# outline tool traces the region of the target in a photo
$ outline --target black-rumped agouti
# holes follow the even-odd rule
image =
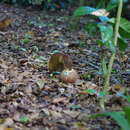
[[[66,69],[67,69],[71,70],[72,68],[72,61],[70,57],[66,54],[58,52],[53,54],[52,54],[48,62],[48,69],[50,73],[53,72],[61,72]]]
[[[12,22],[12,20],[9,16],[5,15],[1,15],[0,18],[1,16],[0,21],[0,30],[3,30],[9,26]]]

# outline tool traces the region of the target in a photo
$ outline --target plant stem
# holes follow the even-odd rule
[[[115,23],[116,23],[115,27],[114,36],[114,41],[113,41],[116,48],[118,39],[118,34],[120,22],[121,12],[122,12],[123,0],[120,0],[119,3],[118,8],[117,15]],[[116,52],[113,52],[110,58],[109,64],[108,67],[108,73],[106,77],[105,76],[105,81],[103,91],[106,92],[107,92],[108,89],[110,84],[110,80],[112,69],[113,63],[115,58]],[[100,101],[100,104],[103,110],[105,109],[104,104],[105,104],[106,98],[103,97]]]
[[[115,23],[116,23],[115,28],[114,41],[114,45],[117,46],[118,34],[119,29],[120,21],[122,10],[123,4],[123,0],[120,0],[119,3],[118,9],[117,16]]]

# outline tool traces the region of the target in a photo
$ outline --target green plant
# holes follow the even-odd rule
[[[100,117],[105,116],[109,116],[116,121],[119,126],[120,126],[122,130],[130,130],[130,107],[129,106],[127,107],[123,107],[122,111],[116,112],[107,112],[95,114],[90,116],[92,118]]]
[[[20,117],[19,121],[22,123],[28,123],[30,119],[26,116],[21,116],[23,117]]]
[[[107,98],[108,94],[110,96],[111,95],[112,96],[110,92],[98,91],[94,89],[86,89],[82,92],[85,94],[85,93],[88,94],[93,95],[93,94],[100,98],[106,96]],[[129,96],[128,92],[119,92],[121,91],[117,92],[119,91],[115,92],[114,96],[118,97],[122,97],[124,99],[129,103],[130,103],[130,94]]]
[[[98,27],[100,31],[101,35],[101,40],[97,40],[97,42],[100,47],[104,46],[108,48],[111,53],[110,59],[109,62],[107,62],[105,56],[103,57],[102,62],[102,68],[104,80],[104,84],[103,91],[105,93],[107,93],[108,87],[109,89],[110,80],[112,69],[113,64],[115,57],[117,49],[124,51],[127,47],[127,45],[126,38],[130,36],[130,22],[125,19],[121,18],[121,14],[123,2],[123,0],[116,0],[116,3],[118,3],[118,7],[117,16],[116,20],[115,18],[110,19],[107,15],[110,13],[105,10],[106,9],[97,9],[90,7],[86,6],[84,7],[80,7],[74,11],[74,16],[79,17],[85,15],[92,15],[98,17],[101,22],[99,22],[95,25],[94,26]],[[100,104],[103,109],[105,109],[104,104],[106,100],[106,99],[104,96],[102,99],[101,97]],[[115,30],[114,30],[114,26],[115,26]],[[107,58],[108,60],[108,55]],[[113,33],[113,29],[114,31]]]
[[[30,42],[31,38],[31,34],[30,36],[28,33],[26,33],[21,41],[22,44],[26,44]]]

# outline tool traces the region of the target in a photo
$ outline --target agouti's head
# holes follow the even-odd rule
[[[8,16],[1,16],[0,21],[0,28],[1,30],[6,28],[12,23],[12,19]]]
[[[4,22],[6,26],[9,26],[11,24],[12,20],[13,19],[7,18]]]
[[[51,56],[48,62],[48,68],[49,72],[53,72],[57,71],[61,72],[65,69],[69,69],[69,71],[72,67],[72,61],[70,57],[66,54],[62,53],[56,53],[52,55]]]
[[[60,59],[60,62],[64,64],[64,69],[72,69],[72,61],[70,57],[66,54],[63,54]]]

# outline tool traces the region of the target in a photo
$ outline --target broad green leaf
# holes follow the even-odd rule
[[[120,37],[118,39],[118,46],[120,51],[125,51],[125,50],[128,46],[127,42],[124,38]]]
[[[107,24],[99,23],[97,26],[99,27],[101,34],[102,41],[105,43],[106,42],[110,40],[112,40],[113,32],[113,27],[112,26]]]
[[[81,16],[90,14],[94,11],[96,11],[96,9],[88,6],[82,6],[84,7],[80,7],[74,11],[74,16]]]
[[[125,115],[127,119],[129,122],[130,125],[130,107],[124,107],[123,110],[125,113]]]
[[[120,30],[119,31],[120,35],[118,37],[118,46],[120,51],[125,51],[125,50],[128,46],[127,42],[125,38],[129,38],[130,36],[130,22],[123,18],[121,18],[120,23]],[[112,20],[111,18],[109,22],[115,24],[115,18],[112,18]]]
[[[96,114],[89,117],[97,118],[95,117],[105,116],[109,116],[114,119],[117,123],[122,129],[123,130],[130,130],[130,125],[126,118],[125,119],[124,112],[106,112],[104,113]]]
[[[124,30],[120,28],[119,30],[119,34],[123,37],[126,38],[130,38],[130,33],[129,33]]]
[[[110,0],[106,8],[108,10],[110,10],[116,7],[117,7],[118,3],[117,0]]]
[[[113,53],[114,51],[115,53],[116,49],[112,41],[110,39],[107,43],[106,41],[106,45]]]
[[[105,46],[113,52],[117,51],[116,50],[116,49],[112,41],[110,40],[106,42],[100,41],[102,40],[98,40],[96,41],[99,46]]]
[[[98,26],[100,30],[101,36],[102,41],[98,40],[98,44],[106,46],[108,48],[113,52],[115,52],[115,47],[112,41],[113,35],[113,27],[111,25],[107,24],[99,23]]]
[[[104,45],[104,43],[100,40],[96,40],[97,43],[100,47]]]
[[[119,0],[110,0],[108,4],[107,5],[106,10],[110,10],[116,7],[117,7],[117,6],[119,2]],[[123,2],[127,2],[129,0],[123,0]]]
[[[90,23],[86,24],[84,28],[85,30],[86,31],[91,35],[95,33],[97,28],[97,24],[95,23]]]
[[[121,28],[128,33],[130,33],[130,22],[124,18],[121,18],[120,21],[120,28]],[[108,21],[111,23],[115,24],[115,18],[112,18]]]
[[[88,15],[88,14],[96,16],[94,12],[96,12],[97,11],[98,12],[99,9],[93,8],[88,6],[83,6],[76,9],[74,12],[74,16],[84,16],[84,15]],[[107,16],[97,16],[103,22],[109,21],[109,18]],[[94,13],[94,14],[93,13]]]

